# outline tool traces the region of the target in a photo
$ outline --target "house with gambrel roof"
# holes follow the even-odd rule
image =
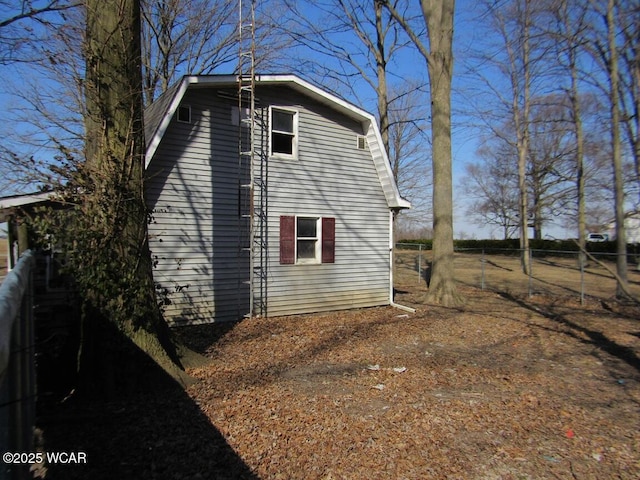
[[[165,315],[175,325],[239,319],[251,315],[276,316],[393,304],[392,254],[394,213],[411,206],[398,193],[374,115],[293,75],[262,75],[255,78],[252,106],[243,103],[236,76],[185,76],[145,111],[147,182],[146,198],[152,215],[149,227],[150,245],[156,266],[154,278],[166,300]]]

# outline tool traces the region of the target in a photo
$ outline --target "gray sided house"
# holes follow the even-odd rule
[[[292,75],[268,75],[256,77],[254,119],[250,118],[251,109],[238,101],[237,76],[186,76],[164,94],[145,113],[147,148],[147,201],[152,214],[149,232],[152,255],[156,265],[153,277],[166,298],[165,315],[172,324],[191,324],[235,320],[251,315],[276,316],[393,304],[392,270],[393,212],[411,206],[398,193],[374,116]]]

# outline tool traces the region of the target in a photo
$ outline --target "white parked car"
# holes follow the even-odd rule
[[[605,242],[609,240],[608,235],[609,234],[599,233],[589,233],[586,240],[589,242]]]

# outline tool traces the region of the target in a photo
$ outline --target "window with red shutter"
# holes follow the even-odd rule
[[[322,263],[335,263],[335,218],[327,217],[322,218]]]
[[[308,217],[280,216],[280,264],[306,264],[335,263],[335,218],[327,217]]]
[[[280,216],[280,264],[295,264],[295,244],[296,240],[295,231],[295,216]]]

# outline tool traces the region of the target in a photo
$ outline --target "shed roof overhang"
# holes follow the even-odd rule
[[[331,93],[327,92],[308,82],[294,75],[286,74],[256,76],[256,85],[263,85],[286,86],[307,96],[362,123],[373,159],[389,208],[395,210],[411,208],[411,204],[400,196],[381,137],[375,117],[369,113]],[[144,165],[148,166],[155,154],[175,112],[188,89],[192,88],[236,86],[239,78],[235,75],[199,75],[197,76],[186,76],[179,82],[170,88],[149,107],[145,113],[145,118],[147,125],[147,149]]]
[[[0,197],[0,222],[6,222],[11,216],[15,214],[16,210],[29,206],[35,206],[38,204],[43,204],[50,201],[53,194],[53,192],[37,192],[39,193],[22,194],[3,197]]]

